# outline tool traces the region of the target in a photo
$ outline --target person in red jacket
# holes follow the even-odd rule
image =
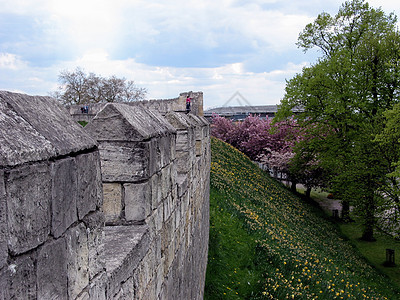
[[[189,97],[189,93],[186,99],[186,113],[189,113],[191,109],[191,99],[193,99]]]

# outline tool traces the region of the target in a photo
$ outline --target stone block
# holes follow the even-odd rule
[[[99,141],[138,141],[147,140],[153,137],[162,135],[168,132],[174,132],[174,128],[169,124],[165,120],[162,116],[155,112],[145,108],[135,103],[132,105],[117,103],[111,103],[106,105],[86,127],[86,129],[93,137]]]
[[[75,160],[74,158],[68,158],[66,159],[59,160],[51,164],[52,186],[52,224],[51,233],[57,238],[63,234],[71,224],[77,221],[77,170]]]
[[[164,281],[164,277],[163,264],[159,264],[161,265],[158,265],[155,276],[155,291],[157,299],[162,299],[164,298],[160,298],[161,291],[162,285]]]
[[[70,299],[75,299],[83,290],[89,283],[89,257],[88,240],[86,228],[82,223],[78,225],[69,229],[66,235],[67,254],[66,255],[67,259],[68,279],[68,295]]]
[[[36,266],[34,254],[30,255],[19,256],[9,264],[10,276],[10,293],[11,299],[36,299],[37,282],[36,273]]]
[[[133,272],[138,266],[140,262],[146,254],[148,250],[150,242],[148,227],[144,225],[136,226],[111,226],[105,227],[105,245],[106,267],[108,279],[108,286],[107,290],[108,296],[112,299],[111,295],[115,295],[119,291],[121,282],[124,282],[132,276]]]
[[[175,228],[179,228],[181,221],[181,205],[182,205],[180,201],[177,205],[176,209],[175,210]]]
[[[38,252],[37,269],[37,299],[43,300],[52,299],[68,299],[68,284],[67,261],[66,243],[63,237],[50,242],[43,245]]]
[[[4,172],[1,168],[0,171],[0,269],[1,269],[5,266],[7,262],[8,252],[7,242],[8,238],[7,217],[6,212],[7,214],[6,198],[6,194],[4,178]]]
[[[88,214],[83,220],[87,228],[88,243],[89,257],[89,279],[91,280],[98,274],[102,272],[105,268],[104,246],[103,237],[103,229],[105,220],[103,213],[99,212]]]
[[[176,158],[176,134],[172,137],[171,142],[171,161],[174,161]]]
[[[181,130],[181,131],[190,129],[193,130],[192,126],[189,122],[185,114],[183,114],[175,112],[168,112],[165,116],[166,120],[178,131]]]
[[[90,300],[90,298],[89,293],[85,291],[86,292],[84,292],[77,297],[76,300]]]
[[[181,173],[186,173],[186,174],[190,171],[193,161],[193,156],[192,152],[177,152],[175,161],[177,169],[178,174]]]
[[[144,221],[149,214],[150,216],[152,203],[151,188],[151,181],[145,181],[147,182],[136,184],[132,183],[124,184],[124,193],[125,215],[126,221]]]
[[[102,192],[102,181],[101,177],[100,156],[98,151],[91,153],[78,155],[76,158],[78,187],[77,189],[78,191],[77,206],[79,219],[81,219],[87,214],[92,211],[94,211],[102,206],[103,197]]]
[[[195,146],[196,156],[201,156],[203,153],[204,149],[202,141],[196,141]]]
[[[105,218],[105,223],[117,222],[121,218],[122,208],[122,185],[119,183],[103,183],[103,210]]]
[[[0,135],[0,166],[13,166],[32,161],[38,161],[50,158],[56,155],[56,150],[51,143],[36,130],[30,123],[25,120],[9,105],[3,97],[3,92],[0,90],[0,127],[3,134]]]
[[[156,300],[158,299],[155,293],[155,284],[152,280],[148,285],[144,293],[143,298],[144,299],[152,300]]]
[[[121,284],[120,290],[117,293],[117,294],[112,297],[112,299],[119,300],[131,299],[135,299],[135,294],[134,281],[132,277],[131,276],[128,280],[122,283]]]
[[[176,143],[176,150],[179,151],[188,151],[190,150],[192,145],[191,138],[190,134],[186,131],[179,131],[177,132]]]
[[[101,161],[102,178],[104,182],[132,182],[145,180],[150,178],[155,173],[156,167],[156,159],[152,156],[154,154],[150,146],[150,142],[101,142],[99,146]]]
[[[74,153],[95,147],[96,143],[83,129],[80,125],[71,118],[67,110],[57,101],[53,98],[44,96],[31,96],[20,94],[0,91],[0,98],[2,98],[25,120],[48,141],[56,150],[57,155],[65,155],[74,152]]]
[[[47,238],[50,232],[50,219],[51,186],[50,167],[45,163],[26,166],[11,170],[6,184],[8,225],[9,233],[9,249],[12,254],[19,254],[34,248],[43,243]]]
[[[164,221],[166,222],[170,217],[172,212],[173,212],[174,208],[172,204],[172,197],[170,193],[165,200],[163,202]]]
[[[164,218],[164,207],[162,202],[157,209],[153,211],[154,218],[156,234],[162,229]]]
[[[160,184],[161,180],[161,174],[156,173],[156,174],[153,175],[151,179],[151,191],[152,199],[151,201],[152,205],[152,209],[154,209],[158,206],[162,199],[161,194],[161,188]]]
[[[6,267],[2,268],[0,268],[0,300],[7,300],[11,299],[9,291],[10,289],[10,277],[11,279],[10,269]]]
[[[89,299],[92,300],[102,300],[111,299],[111,297],[107,297],[106,289],[107,287],[107,276],[105,272],[90,281],[89,292]]]
[[[178,197],[181,198],[188,190],[188,180],[187,176],[183,174],[179,174],[177,177],[176,181],[177,183],[177,187]]]
[[[169,164],[172,160],[172,150],[173,142],[172,144],[173,139],[175,142],[176,137],[175,134],[169,134],[159,138],[159,148],[161,159],[161,168],[162,168]]]
[[[172,189],[172,188],[171,167],[169,165],[161,170],[161,195],[162,199],[164,199],[171,193]]]

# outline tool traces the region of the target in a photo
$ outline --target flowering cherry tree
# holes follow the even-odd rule
[[[247,155],[252,159],[260,162],[266,165],[273,171],[275,175],[279,173],[285,174],[287,178],[294,182],[297,177],[292,175],[290,171],[290,163],[295,154],[293,151],[295,145],[303,139],[303,134],[301,129],[294,118],[290,118],[284,121],[274,123],[269,119],[261,119],[260,117],[250,115],[242,122],[235,122],[214,114],[212,121],[211,134],[214,136],[225,141],[238,149]]]

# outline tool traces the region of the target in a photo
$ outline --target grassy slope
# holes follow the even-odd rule
[[[364,260],[352,246],[341,238],[337,227],[324,218],[324,213],[290,193],[283,185],[277,183],[256,167],[247,157],[223,142],[213,139],[212,144],[211,197],[211,220],[209,262],[207,272],[206,299],[385,299],[400,299],[400,295],[390,280],[380,274]]]

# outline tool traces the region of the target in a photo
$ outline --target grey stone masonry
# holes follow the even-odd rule
[[[128,299],[139,300],[202,299],[203,295],[208,252],[210,147],[209,124],[202,116],[203,92],[183,93],[177,99],[144,101],[126,104],[114,103],[90,106],[89,124],[84,128],[72,119],[66,109],[50,97],[32,96],[0,91],[0,300],[17,299],[57,299],[90,300]],[[192,110],[188,115],[185,111],[185,99],[188,94],[192,97]]]
[[[85,128],[90,135],[96,138],[99,146],[102,172],[104,201],[103,206],[106,222],[105,233],[106,268],[108,277],[107,296],[112,299],[202,299],[207,261],[209,221],[209,177],[210,153],[209,124],[203,117],[184,112],[185,95],[181,95],[181,102],[167,103],[169,108],[174,107],[179,111],[167,110],[164,101],[135,104],[107,104]]]
[[[0,91],[0,299],[77,299],[86,292],[92,289],[95,279],[105,275],[104,257],[102,252],[104,218],[101,210],[103,197],[102,193],[100,160],[96,141],[85,132],[82,127],[71,119],[67,110],[50,97],[31,96],[8,92]]]
[[[143,222],[152,213],[152,184],[151,179],[168,167],[174,158],[175,152],[171,149],[175,147],[175,140],[176,130],[160,115],[139,105],[133,106],[122,104],[107,104],[85,128],[88,133],[98,141],[101,160],[101,166],[103,182],[104,201],[103,208],[107,224],[121,225],[122,224]]]
[[[0,270],[5,266],[6,266],[8,254],[8,249],[7,245],[8,235],[7,218],[6,205],[6,195],[4,181],[4,170],[0,169]]]
[[[203,92],[183,92],[185,93],[180,93],[179,97],[171,99],[155,100],[148,100],[129,102],[124,104],[132,106],[140,106],[157,112],[162,115],[166,115],[167,113],[172,111],[181,112],[185,112],[186,108],[186,99],[189,94],[191,101],[191,114],[198,116],[204,116],[203,107]],[[83,105],[72,105],[68,107],[69,112],[73,119],[76,121],[90,122],[108,103],[95,103],[93,104],[87,104],[89,109],[88,113],[83,113],[81,109]]]

